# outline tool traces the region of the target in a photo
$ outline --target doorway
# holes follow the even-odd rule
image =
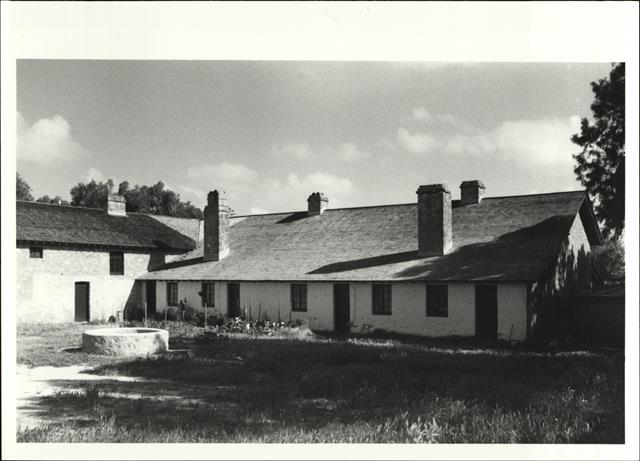
[[[476,336],[481,339],[493,340],[497,339],[497,329],[498,325],[497,310],[497,285],[475,285],[475,292]]]
[[[147,313],[148,315],[156,313],[156,281],[148,280],[146,283],[146,293]]]
[[[334,331],[338,334],[347,334],[350,330],[350,293],[349,284],[333,284],[333,291],[334,315]]]
[[[240,288],[239,283],[227,283],[227,294],[228,316],[230,318],[240,317]]]
[[[75,282],[75,322],[85,322],[90,320],[90,309],[89,286],[89,282]]]

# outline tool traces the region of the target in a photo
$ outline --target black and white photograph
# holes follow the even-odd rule
[[[184,55],[160,52],[148,37],[149,55],[103,52],[75,42],[76,52],[47,54],[34,47],[22,54],[14,43],[11,76],[3,69],[3,136],[11,127],[12,143],[2,143],[3,352],[3,386],[12,389],[9,399],[3,390],[3,437],[12,443],[11,459],[62,457],[45,447],[88,447],[84,460],[109,443],[115,459],[223,458],[240,456],[239,447],[243,457],[383,459],[412,458],[452,457],[454,452],[428,451],[437,444],[450,447],[460,459],[538,457],[632,459],[637,440],[637,364],[638,326],[637,251],[637,126],[638,64],[614,53],[585,60],[582,54],[562,59],[462,59],[460,55],[374,56],[284,58],[262,53]],[[118,33],[124,4],[106,5],[113,42],[125,49],[128,42]],[[317,14],[334,27],[353,5],[315,4]],[[96,18],[83,2],[69,9],[80,16],[81,32]],[[5,430],[5,406],[11,406],[11,432]],[[217,16],[221,37],[230,25]],[[388,47],[402,48],[403,35]],[[63,28],[48,25],[54,38]],[[356,10],[365,17],[372,3]],[[221,5],[204,3],[208,13]],[[202,452],[180,451],[181,444]],[[194,30],[205,22],[193,17]],[[625,167],[628,145],[632,164]],[[344,451],[315,451],[330,446]]]

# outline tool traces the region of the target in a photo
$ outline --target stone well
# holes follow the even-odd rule
[[[87,353],[114,356],[135,356],[153,354],[165,352],[169,351],[169,334],[167,330],[150,328],[105,328],[85,331],[82,336],[82,350]]]

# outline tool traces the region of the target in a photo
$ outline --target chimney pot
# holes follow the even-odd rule
[[[307,200],[308,204],[308,216],[320,215],[327,209],[329,200],[327,196],[320,192],[314,192],[309,196]]]
[[[107,211],[108,215],[115,216],[126,216],[126,201],[124,196],[117,194],[109,194],[107,202]]]
[[[450,252],[453,244],[452,239],[452,218],[451,195],[449,189],[446,184],[421,185],[417,190],[418,200],[418,244],[419,256],[423,257],[440,256]]]
[[[469,181],[463,181],[460,186],[461,192],[461,206],[474,205],[480,204],[485,192],[485,186],[482,181],[476,180],[471,180]]]

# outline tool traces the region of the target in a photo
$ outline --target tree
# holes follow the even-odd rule
[[[599,286],[619,282],[625,279],[625,268],[624,249],[620,240],[610,240],[601,245],[594,248],[592,252],[594,280],[595,284]]]
[[[162,180],[151,186],[144,185],[131,188],[128,181],[123,181],[119,185],[117,190],[119,194],[124,196],[126,201],[126,211],[150,214],[202,219],[203,215],[201,210],[188,202],[182,202],[179,195],[169,189],[166,189]],[[104,208],[109,194],[113,191],[114,183],[110,178],[106,183],[96,183],[93,179],[89,184],[80,183],[71,190],[72,205],[78,206]]]
[[[584,187],[593,198],[596,216],[602,224],[604,236],[618,238],[623,230],[625,223],[625,133],[624,129],[625,117],[625,63],[613,64],[609,76],[591,84],[594,95],[594,100],[591,106],[594,121],[592,125],[586,117],[582,119],[580,133],[572,136],[571,140],[583,149],[575,157],[577,164],[574,171]]]
[[[56,196],[52,198],[47,195],[42,196],[37,199],[36,198],[36,202],[44,203],[57,204],[68,206],[69,202],[68,201],[63,199],[59,196]]]
[[[16,200],[33,201],[33,197],[31,193],[32,188],[29,185],[21,176],[19,173],[16,173]]]
[[[112,192],[114,184],[110,178],[106,183],[101,182],[97,183],[93,180],[87,184],[79,183],[71,189],[71,205],[76,206],[92,208],[105,208],[107,203],[108,195]]]

